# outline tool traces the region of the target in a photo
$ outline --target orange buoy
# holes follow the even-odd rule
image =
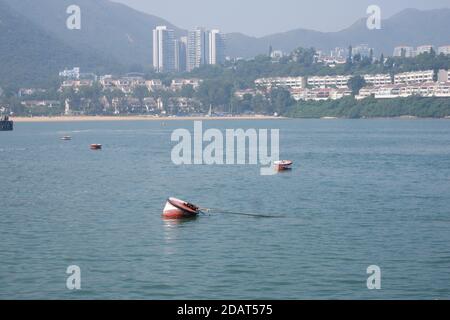
[[[280,160],[282,161],[278,161],[274,162],[275,169],[278,171],[283,171],[290,170],[292,169],[293,161],[287,160]]]
[[[93,150],[100,150],[102,149],[102,145],[100,144],[91,144],[90,148]]]
[[[176,198],[169,198],[167,201],[163,211],[163,215],[162,215],[164,219],[181,219],[194,218],[200,214],[200,208],[190,203],[181,200]]]

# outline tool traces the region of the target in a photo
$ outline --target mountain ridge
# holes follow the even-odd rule
[[[253,37],[240,33],[230,33],[227,37],[228,53],[233,56],[251,57],[268,51],[270,46],[283,51],[289,52],[300,46],[313,47],[317,49],[330,50],[336,47],[346,47],[350,45],[366,44],[375,48],[375,52],[379,54],[392,55],[395,46],[402,45],[418,46],[423,44],[444,45],[450,45],[450,34],[445,30],[450,30],[450,8],[423,10],[407,8],[382,21],[382,30],[369,30],[366,26],[366,18],[361,18],[347,28],[333,32],[323,32],[300,28],[261,37]],[[245,42],[249,45],[244,46]],[[423,28],[430,25],[428,28]]]

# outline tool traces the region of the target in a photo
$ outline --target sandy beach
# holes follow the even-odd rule
[[[101,121],[203,121],[226,120],[263,120],[284,119],[283,117],[279,117],[259,115],[252,116],[244,116],[222,117],[191,116],[185,117],[167,117],[145,116],[66,116],[44,117],[13,117],[12,120],[18,123],[35,122],[78,122]]]

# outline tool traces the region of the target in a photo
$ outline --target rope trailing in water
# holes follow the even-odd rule
[[[207,208],[202,208],[201,207],[200,212],[204,214],[220,214],[218,213],[225,214],[236,215],[252,217],[261,218],[284,218],[284,216],[266,215],[262,214],[250,213],[238,212],[226,211],[221,209]]]

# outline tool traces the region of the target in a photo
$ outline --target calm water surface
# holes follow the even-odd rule
[[[183,127],[193,130],[193,122],[109,122],[16,124],[15,132],[0,132],[0,298],[39,299],[116,299],[308,299],[382,299],[450,299],[450,120],[287,120],[283,121],[228,121],[204,122],[204,127],[229,128],[280,128],[282,158],[294,160],[296,165],[292,172],[271,176],[260,176],[258,166],[174,166],[170,160],[172,130]],[[176,196],[204,206],[236,211],[268,213],[284,217],[279,219],[265,219],[219,214],[182,223],[164,222],[160,214],[168,196]],[[77,264],[82,269],[82,291],[71,292],[66,289],[66,267]],[[382,268],[382,290],[368,291],[366,268],[376,264]],[[98,152],[88,150],[91,143],[102,143],[105,150]],[[72,135],[73,141],[59,141],[62,135]]]

